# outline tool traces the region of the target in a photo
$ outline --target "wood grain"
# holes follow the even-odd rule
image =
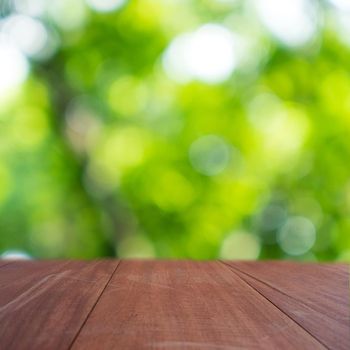
[[[98,261],[92,262],[70,261],[65,262],[55,261],[38,261],[34,262],[15,262],[0,268],[0,349],[67,349],[73,341],[104,289],[117,266],[118,261]]]
[[[45,277],[60,270],[68,262],[62,261],[48,261],[44,262],[34,261],[12,261],[5,265],[0,270],[0,307],[2,307],[26,291]]]
[[[321,264],[301,264],[289,262],[260,262],[259,264],[246,262],[227,262],[236,273],[293,319],[326,346],[331,349],[342,349],[346,350],[350,348],[349,268],[349,265]]]
[[[7,260],[3,259],[5,260],[0,260],[0,268],[3,266],[10,264],[12,262],[9,260]]]
[[[162,261],[122,261],[78,336],[73,344],[72,349],[259,349],[324,349],[324,347],[308,333],[231,271],[231,269],[218,262]]]

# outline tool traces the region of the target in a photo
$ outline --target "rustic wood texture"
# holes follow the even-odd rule
[[[0,260],[0,268],[3,266],[10,264],[10,261],[6,260]]]
[[[0,271],[0,349],[68,349],[106,285],[117,266],[118,261],[98,261],[89,263],[77,261],[62,262],[49,261],[45,262],[16,262],[3,266]]]
[[[124,349],[152,348],[156,349],[173,348],[224,348],[280,348],[300,348],[304,346],[315,349],[323,347],[312,337],[253,289],[219,262],[150,262],[123,261],[80,334],[72,349],[96,349],[100,346],[105,349],[112,349],[115,344]],[[108,320],[101,325],[101,319]]]
[[[283,262],[253,264],[248,262],[228,263],[239,276],[297,322],[301,326],[318,339],[328,348],[336,348],[346,350],[350,348],[350,326],[349,319],[350,315],[349,294],[349,265],[311,264],[298,264]]]
[[[90,262],[74,261],[45,261],[0,263],[0,349],[179,349],[349,349],[349,272],[347,265],[300,264],[280,262],[256,262],[252,263],[234,262],[152,261],[124,261],[103,260]]]

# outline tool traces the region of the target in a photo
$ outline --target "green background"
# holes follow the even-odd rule
[[[9,93],[0,95],[0,255],[16,249],[33,257],[46,258],[60,257],[87,258],[106,256],[210,259],[214,258],[251,259],[294,259],[310,261],[350,260],[350,41],[346,42],[346,33],[338,28],[341,11],[328,1],[310,2],[314,7],[314,33],[306,41],[295,44],[282,39],[262,21],[252,1],[163,1],[149,0],[129,1],[110,12],[98,12],[84,1],[49,1],[34,18],[45,26],[49,38],[44,54],[26,58],[30,67],[25,80]],[[164,57],[174,38],[196,30],[207,23],[213,23],[241,37],[248,47],[245,58],[223,79],[208,82],[199,75],[178,80],[165,68]],[[4,0],[1,6],[2,23],[17,11],[25,11],[26,7]]]

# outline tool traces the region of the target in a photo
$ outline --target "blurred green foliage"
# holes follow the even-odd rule
[[[35,51],[31,45],[23,55],[30,69],[21,83],[0,92],[0,252],[19,250],[40,258],[65,257],[93,258],[101,256],[174,257],[203,259],[222,258],[252,259],[350,260],[350,44],[337,16],[345,15],[333,3],[308,1],[313,7],[313,16],[300,14],[300,34],[297,26],[284,28],[285,33],[279,34],[273,23],[270,27],[252,1],[207,0],[177,1],[166,0],[107,1],[105,9],[95,1],[27,1],[4,1],[1,6],[0,43],[8,33],[8,21],[15,16],[28,16],[44,26],[47,37],[44,45]],[[185,70],[181,51],[169,49],[176,38],[204,33],[217,33],[196,48]],[[232,33],[241,45],[221,52],[220,29]],[[1,59],[0,44],[0,71],[4,77],[8,62]],[[313,32],[301,21],[310,19]]]

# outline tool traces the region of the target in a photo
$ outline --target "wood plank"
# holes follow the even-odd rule
[[[12,262],[10,260],[0,259],[0,268],[3,266],[10,264]]]
[[[0,269],[0,349],[67,349],[82,326],[101,294],[117,265],[118,261],[97,261],[93,262],[73,261],[64,262],[50,261],[35,261],[31,262],[15,262]]]
[[[262,262],[258,263],[240,262],[227,262],[237,274],[282,310],[326,346],[333,349],[350,349],[349,267],[348,265],[322,264],[301,264],[282,261],[278,262]]]
[[[12,260],[11,263],[4,265],[0,270],[0,308],[23,293],[32,286],[50,274],[57,273],[68,262],[55,260],[47,261],[26,261],[20,260],[16,261]]]
[[[320,343],[272,304],[232,272],[229,268],[218,262],[164,261],[122,261],[90,316],[73,344],[72,349],[229,349],[325,349]]]

